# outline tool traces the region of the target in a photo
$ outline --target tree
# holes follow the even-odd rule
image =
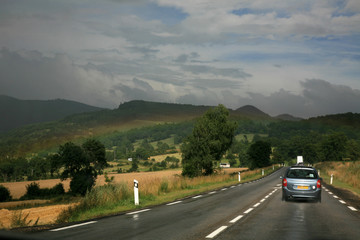
[[[337,132],[329,135],[326,137],[324,139],[321,143],[320,147],[321,153],[321,160],[324,161],[341,161],[345,153],[345,147],[348,140],[345,134]]]
[[[222,104],[216,107],[209,109],[196,123],[192,132],[192,134],[187,137],[181,146],[182,154],[183,175],[192,177],[202,175],[209,175],[213,173],[213,160],[220,160],[224,153],[228,150],[232,143],[237,125],[236,123],[228,120],[229,112]]]
[[[13,198],[12,197],[10,193],[9,189],[2,185],[0,185],[0,202],[4,202],[9,201]]]
[[[96,140],[90,139],[85,142],[82,146],[78,146],[71,142],[68,142],[61,146],[60,146],[58,154],[60,158],[56,159],[59,160],[64,168],[63,172],[61,174],[61,179],[63,180],[71,177],[70,188],[72,193],[77,194],[85,195],[88,190],[89,192],[94,185],[97,176],[107,164],[105,156],[105,148],[103,144]]]
[[[268,166],[270,165],[270,161],[271,147],[270,143],[263,141],[257,141],[249,147],[247,154],[248,154],[250,164],[249,168],[251,169],[263,167]]]

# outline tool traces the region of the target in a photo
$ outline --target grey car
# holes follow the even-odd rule
[[[315,168],[302,166],[295,166],[289,167],[282,178],[282,200],[287,201],[290,199],[308,199],[315,200],[321,203],[321,190],[322,180],[319,176]]]

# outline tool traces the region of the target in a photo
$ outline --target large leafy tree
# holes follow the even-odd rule
[[[247,153],[248,155],[250,167],[251,169],[263,167],[268,166],[270,165],[270,161],[271,147],[270,143],[263,141],[257,141],[250,146]]]
[[[59,158],[53,158],[60,162],[64,169],[60,176],[62,180],[69,178],[71,179],[70,186],[71,193],[84,195],[94,186],[97,176],[106,165],[107,164],[105,156],[105,148],[103,144],[96,140],[90,139],[85,142],[82,146],[78,146],[71,142],[68,142],[60,146],[58,154]]]
[[[188,136],[183,143],[181,148],[182,154],[183,175],[192,177],[202,175],[209,175],[213,173],[213,160],[220,160],[223,155],[228,150],[232,143],[234,137],[234,133],[237,126],[236,122],[229,121],[229,111],[222,105],[217,106],[217,107],[209,109],[196,123],[191,135]]]

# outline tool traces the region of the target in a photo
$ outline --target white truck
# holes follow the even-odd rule
[[[302,165],[303,163],[303,156],[297,156],[297,165]]]

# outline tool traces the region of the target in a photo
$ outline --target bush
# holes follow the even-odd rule
[[[88,190],[89,192],[95,184],[95,178],[92,176],[85,173],[80,173],[82,174],[78,174],[73,177],[70,183],[70,189],[71,193],[75,195],[78,194],[82,195],[84,197]]]
[[[10,201],[12,198],[10,194],[10,191],[5,187],[6,186],[0,185],[0,202],[3,202]]]
[[[41,197],[42,193],[41,195],[41,190],[39,184],[40,183],[33,182],[29,184],[26,187],[27,190],[25,196],[26,196],[30,199],[38,198]]]
[[[54,186],[54,187],[50,189],[50,194],[55,196],[60,195],[66,194],[65,193],[65,191],[62,183],[58,183],[58,184]]]

